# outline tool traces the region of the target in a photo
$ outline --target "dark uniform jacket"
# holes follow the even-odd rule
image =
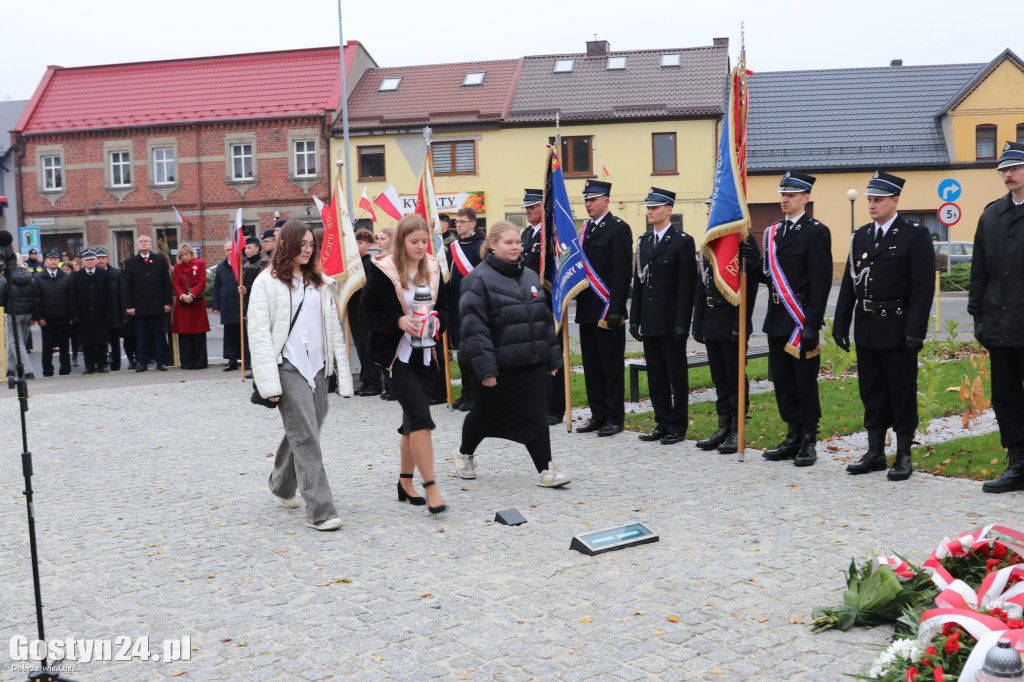
[[[697,270],[694,238],[670,225],[656,247],[654,243],[655,234],[652,230],[640,236],[637,241],[636,259],[630,315],[633,324],[639,324],[642,336],[670,336],[678,326],[689,333],[693,310],[694,294],[697,284]]]
[[[733,332],[739,332],[739,306],[734,306],[723,297],[714,282],[712,264],[702,254],[700,276],[697,286],[692,329],[694,338],[702,338],[705,342],[718,341],[731,341]],[[762,267],[759,247],[753,235],[748,235],[747,242],[756,256],[746,260],[747,285],[746,330],[748,338],[752,332],[752,316]]]
[[[85,268],[71,274],[71,305],[72,321],[75,326],[78,341],[83,344],[106,344],[109,337],[108,333],[109,323],[117,314],[115,298],[113,294],[110,275],[108,271],[97,267],[90,276]]]
[[[804,213],[796,224],[790,227],[785,237],[781,237],[781,224],[776,239],[776,245],[778,260],[788,282],[801,304],[805,318],[805,329],[821,329],[832,280],[831,234],[828,227]],[[762,330],[767,336],[790,337],[795,327],[793,320],[780,300],[776,303],[776,296],[768,270],[768,232],[766,229],[762,246],[762,266],[760,280],[768,284],[769,296],[766,318]]]
[[[26,268],[15,267],[11,273],[15,303],[13,312],[17,315],[31,315],[30,319],[35,320],[39,319],[40,288],[36,279]],[[5,307],[5,314],[9,313],[8,304],[8,284],[4,269],[0,267],[0,306]]]
[[[541,256],[542,252],[541,243],[540,232],[535,233],[533,225],[528,225],[521,233],[522,256],[524,261],[524,265],[540,275]]]
[[[237,290],[238,283],[228,258],[226,258],[216,266],[214,284],[212,294],[212,309],[220,312],[220,319],[222,324],[240,324],[239,294]]]
[[[150,251],[148,264],[138,253],[127,260],[124,269],[122,282],[123,304],[126,309],[135,308],[135,316],[161,315],[165,313],[164,306],[171,306],[173,299],[170,272],[167,259],[161,254]]]
[[[610,298],[609,314],[617,314],[627,318],[626,306],[632,274],[632,234],[629,224],[608,212],[597,226],[589,220],[584,228],[583,250],[595,273],[602,281],[609,292]],[[597,324],[605,306],[595,292],[589,286],[576,296],[576,324]]]
[[[450,274],[448,285],[448,301],[451,322],[449,331],[451,348],[459,350],[461,341],[459,305],[461,287],[464,277],[454,262],[452,251],[457,243],[460,246],[468,261],[475,268],[481,261],[481,246],[486,237],[482,230],[477,229],[467,238],[459,238],[448,246],[446,257]]]
[[[40,319],[45,320],[48,324],[52,322],[67,322],[71,319],[70,304],[70,298],[71,276],[60,269],[56,269],[56,277],[51,278],[49,272],[45,270],[36,276],[40,292]]]
[[[906,337],[925,338],[934,290],[935,254],[929,231],[917,223],[909,221],[898,215],[875,249],[874,222],[858,228],[852,236],[851,247],[836,307],[833,334],[838,337],[848,337],[851,319],[855,319],[855,341],[858,346],[873,349],[900,348],[906,346]],[[860,276],[859,283],[853,283],[856,276]],[[871,313],[865,307],[875,309]]]
[[[1014,206],[1011,196],[1007,194],[986,207],[979,220],[974,243],[968,311],[981,325],[982,336],[987,346],[1024,347],[1024,206]]]
[[[110,328],[120,328],[127,317],[125,310],[122,288],[122,274],[120,270],[108,266],[107,271],[110,277],[112,295],[114,299],[115,312],[115,316],[110,322]]]
[[[556,340],[550,308],[544,303],[547,296],[536,273],[525,267],[521,259],[513,263],[502,260],[491,254],[464,281],[462,295],[463,352],[470,360],[477,375],[481,378],[499,376],[501,368],[517,368],[542,365],[550,371],[562,366],[561,350]]]

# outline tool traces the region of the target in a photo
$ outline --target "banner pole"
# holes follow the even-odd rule
[[[739,462],[745,462],[745,427],[747,398],[746,391],[746,364],[747,342],[747,279],[748,275],[745,270],[745,259],[739,257],[740,277],[739,334],[738,355],[738,385],[737,416],[737,450]]]
[[[567,433],[572,433],[572,410],[571,387],[571,371],[569,347],[569,340],[567,323],[563,313],[562,326],[562,340],[563,362],[564,384],[566,412],[566,427]]]
[[[450,354],[448,339],[448,330],[442,333],[442,346],[444,358],[445,381],[446,389],[446,398],[448,407],[450,410],[453,402],[452,392]]]
[[[244,304],[244,294],[239,292],[240,330],[240,369],[241,381],[245,383],[246,360],[245,351],[245,326],[246,322]],[[238,283],[241,286],[242,278],[242,266],[244,254],[244,247],[240,252],[238,274],[239,272]],[[241,238],[241,235],[237,235],[236,238]]]

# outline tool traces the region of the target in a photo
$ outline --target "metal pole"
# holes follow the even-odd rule
[[[351,216],[352,212],[352,190],[350,177],[349,150],[349,125],[347,103],[347,93],[345,59],[345,44],[343,38],[341,0],[338,0],[339,46],[339,50],[341,70],[341,101],[343,125],[344,167],[347,208]]]

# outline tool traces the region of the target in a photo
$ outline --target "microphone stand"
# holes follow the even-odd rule
[[[15,374],[8,382],[16,387],[20,408],[20,422],[23,446],[22,459],[29,535],[31,554],[38,639],[45,643],[44,627],[33,499],[33,492],[31,480],[33,473],[31,453],[28,451],[26,413],[29,409],[27,384],[20,344],[16,338],[14,343],[16,360]],[[15,336],[18,332],[16,324],[13,268],[18,267],[16,258],[9,258],[5,264],[4,275],[7,284],[6,311]],[[28,682],[75,682],[56,673],[50,672],[45,648],[39,672],[29,674]]]

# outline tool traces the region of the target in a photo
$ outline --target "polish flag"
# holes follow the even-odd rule
[[[178,209],[174,206],[171,207],[176,217],[177,222],[181,223],[185,223],[185,219]]]
[[[372,223],[377,221],[377,220],[372,203],[368,197],[365,186],[359,203],[359,207],[369,212]]]
[[[373,202],[388,215],[396,220],[401,220],[403,216],[400,207],[401,203],[393,184],[389,184],[387,188]]]
[[[231,259],[230,264],[235,275],[237,282],[241,283],[240,273],[241,267],[241,260],[244,248],[245,237],[242,231],[242,210],[240,207],[237,211],[234,224],[229,235],[231,243]]]

